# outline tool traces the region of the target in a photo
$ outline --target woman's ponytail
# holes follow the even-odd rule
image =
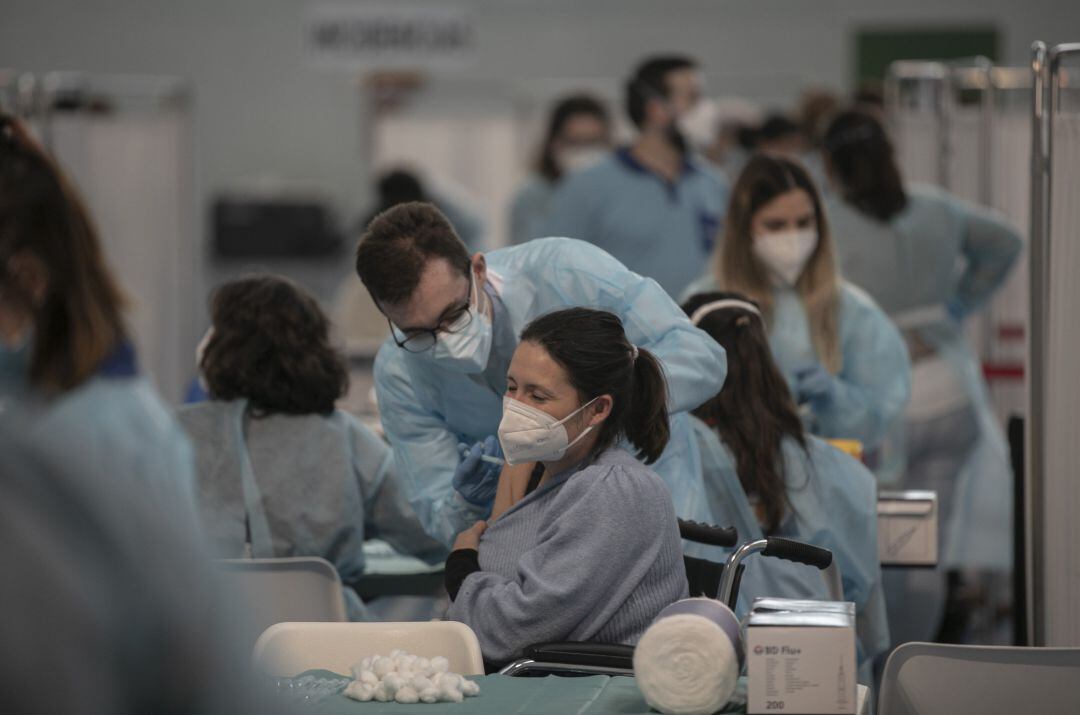
[[[662,366],[655,356],[643,348],[635,348],[636,356],[633,361],[632,384],[628,393],[628,407],[623,428],[628,439],[638,450],[637,457],[650,465],[659,459],[670,437],[670,427],[667,406],[667,389]]]

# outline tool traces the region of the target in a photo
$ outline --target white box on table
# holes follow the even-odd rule
[[[782,712],[809,715],[853,715],[856,711],[856,660],[854,603],[841,602],[794,601],[770,598],[755,600],[754,607],[746,620],[747,714],[758,715]]]

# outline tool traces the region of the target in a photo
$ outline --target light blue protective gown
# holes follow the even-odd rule
[[[252,420],[246,400],[210,401],[182,408],[177,414],[196,451],[198,503],[213,554],[219,558],[242,558],[246,541],[245,516],[250,524],[252,557],[320,556],[334,564],[346,584],[358,582],[364,571],[363,543],[366,538],[381,538],[403,553],[415,555],[433,564],[445,558],[446,550],[426,534],[402,493],[393,471],[393,459],[389,446],[352,416],[338,409],[328,416],[276,414]],[[368,613],[352,588],[344,589],[350,620],[368,620]]]
[[[106,471],[150,487],[147,491],[153,503],[149,508],[167,511],[190,523],[192,529],[198,529],[194,497],[194,463],[191,447],[186,436],[149,381],[139,374],[135,352],[129,344],[123,343],[103,363],[97,374],[72,390],[52,399],[42,399],[31,390],[20,387],[17,398],[6,406],[2,417],[20,422],[26,440],[44,445],[58,464],[71,464],[95,471]]]
[[[834,377],[834,394],[826,404],[815,403],[806,420],[808,429],[815,435],[826,438],[860,440],[868,453],[882,452],[874,471],[881,480],[900,468],[889,449],[880,449],[898,425],[910,393],[910,367],[907,348],[900,334],[889,319],[870,297],[850,283],[842,282],[840,292],[840,340],[843,362],[841,370]],[[773,314],[769,328],[769,342],[774,359],[794,392],[796,370],[810,363],[819,362],[811,339],[806,311],[798,294],[789,288],[777,288],[774,292]],[[723,290],[714,276],[710,275],[696,281],[686,292],[686,297],[696,293]]]
[[[844,276],[867,289],[895,321],[937,352],[967,396],[967,409],[941,417],[966,416],[967,427],[957,424],[948,431],[954,435],[952,469],[919,470],[917,483],[910,474],[905,480],[907,486],[939,490],[942,519],[941,564],[943,568],[1010,569],[1012,552],[1012,475],[1004,435],[993,413],[978,361],[963,335],[963,318],[979,310],[1003,283],[1023,247],[1020,234],[995,213],[954,198],[939,189],[917,185],[909,190],[909,206],[887,223],[877,221],[835,198],[828,202],[828,211]],[[909,434],[930,422],[910,416],[907,421]],[[948,441],[936,451],[950,451]]]
[[[860,667],[867,666],[890,645],[877,544],[876,479],[860,462],[815,437],[808,436],[806,451],[789,437],[782,442],[783,470],[790,507],[777,533],[771,535],[796,539],[831,550],[840,569],[844,598],[856,604]],[[764,538],[764,533],[740,481],[733,455],[714,430],[693,416],[691,420],[700,450],[711,523],[734,526],[741,542]],[[741,619],[758,596],[803,599],[828,599],[828,590],[821,572],[815,568],[778,559],[758,556],[747,562],[741,584],[737,613]]]
[[[518,245],[534,238],[549,235],[541,232],[550,215],[553,197],[558,184],[538,174],[530,174],[514,195],[509,212],[509,240],[511,244]]]
[[[599,246],[636,273],[654,278],[671,296],[678,296],[690,282],[699,276],[710,255],[727,206],[728,192],[726,181],[719,173],[696,158],[688,158],[677,181],[670,183],[640,164],[625,147],[606,157],[597,164],[565,178],[553,197],[550,217],[542,235],[573,236]]]
[[[486,371],[472,376],[437,364],[425,354],[411,354],[388,340],[380,349],[375,362],[375,383],[381,419],[412,505],[430,534],[449,545],[457,533],[488,513],[490,507],[474,508],[452,489],[451,480],[459,459],[458,442],[471,444],[498,432],[508,367],[522,330],[534,318],[559,309],[581,306],[611,311],[622,319],[629,341],[654,353],[663,364],[669,388],[669,407],[672,413],[670,444],[653,468],[663,478],[671,490],[677,514],[687,518],[703,518],[703,491],[698,450],[685,413],[719,391],[727,371],[724,351],[710,336],[692,326],[686,316],[656,282],[629,271],[605,252],[585,242],[563,238],[547,238],[487,253],[489,284],[485,286],[494,305],[493,342]]]

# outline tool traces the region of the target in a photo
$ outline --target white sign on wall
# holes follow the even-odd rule
[[[306,13],[304,24],[304,43],[309,61],[322,68],[353,70],[426,70],[459,69],[475,60],[475,32],[470,11],[460,7],[424,4],[364,5],[344,5],[328,4],[312,6]]]

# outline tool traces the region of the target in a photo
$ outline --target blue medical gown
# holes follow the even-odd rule
[[[633,273],[603,251],[587,243],[567,238],[546,238],[488,253],[489,291],[495,303],[494,340],[489,361],[490,381],[439,365],[424,354],[411,354],[388,340],[379,350],[375,363],[375,383],[381,419],[412,505],[430,534],[449,544],[457,533],[490,510],[469,505],[451,486],[452,475],[459,461],[458,442],[473,443],[496,433],[501,419],[505,374],[522,329],[534,318],[556,310],[578,306],[607,310],[621,317],[629,341],[654,353],[663,364],[669,390],[671,441],[653,468],[669,486],[679,516],[700,519],[704,502],[698,451],[685,413],[720,391],[727,370],[723,349],[710,336],[692,326],[685,315],[656,282]]]
[[[860,666],[889,648],[889,637],[877,544],[876,479],[860,462],[816,438],[808,436],[806,451],[789,437],[782,442],[783,469],[790,506],[776,534],[830,549],[841,572],[844,598],[856,604]],[[739,478],[733,455],[712,428],[691,416],[700,451],[711,523],[736,527],[740,542],[761,539],[765,536]],[[828,593],[822,573],[815,568],[778,559],[757,556],[748,561],[741,583],[737,613],[742,618],[756,597],[828,599]]]
[[[814,404],[807,424],[813,434],[826,438],[859,440],[868,451],[878,448],[898,423],[910,395],[910,365],[907,348],[900,334],[886,315],[868,295],[848,282],[842,282],[840,289],[839,336],[843,362],[842,368],[834,378],[834,395],[826,404]],[[774,359],[793,390],[798,369],[819,360],[812,342],[805,308],[798,294],[790,288],[777,288],[774,292],[773,314],[769,331],[769,342]],[[722,290],[716,278],[710,275],[693,283],[684,295]]]
[[[834,197],[827,206],[840,263],[845,276],[870,292],[887,313],[934,350],[954,372],[968,399],[979,434],[973,445],[957,447],[969,451],[959,474],[936,474],[939,491],[951,487],[953,504],[943,511],[941,567],[1007,569],[1011,565],[1012,477],[1004,436],[992,410],[978,360],[969,347],[955,315],[966,316],[980,309],[1003,283],[1023,247],[1020,234],[995,213],[954,198],[936,188],[915,185],[909,189],[909,205],[889,222],[879,222]]]
[[[402,492],[393,471],[393,459],[389,446],[352,416],[338,409],[329,415],[271,415],[252,420],[246,400],[210,401],[181,408],[177,416],[196,449],[198,504],[213,553],[219,558],[241,558],[245,543],[245,515],[250,523],[252,552],[255,558],[318,556],[332,562],[347,584],[358,582],[364,571],[363,541],[367,538],[382,538],[402,553],[413,554],[431,563],[444,559],[447,551],[425,533]],[[351,620],[368,620],[367,613],[353,590],[346,588],[345,595]]]
[[[566,177],[560,184],[553,198],[549,220],[543,227],[543,235],[576,237],[599,246],[637,274],[654,278],[671,296],[678,296],[688,284],[700,275],[709,258],[726,209],[728,193],[726,180],[716,171],[694,157],[687,160],[678,179],[672,184],[640,164],[627,149],[620,149],[593,166]]]
[[[524,243],[531,239],[551,234],[542,233],[542,228],[548,220],[557,184],[537,174],[531,174],[515,193],[511,203],[509,215],[509,243],[516,245]]]
[[[20,423],[26,440],[42,446],[58,464],[69,464],[96,472],[108,472],[119,476],[112,483],[138,483],[147,496],[148,509],[166,511],[174,518],[185,520],[194,533],[199,533],[194,496],[194,463],[191,447],[186,436],[151,384],[133,372],[125,375],[97,375],[70,391],[54,398],[44,399],[32,394],[5,409],[2,419]]]

